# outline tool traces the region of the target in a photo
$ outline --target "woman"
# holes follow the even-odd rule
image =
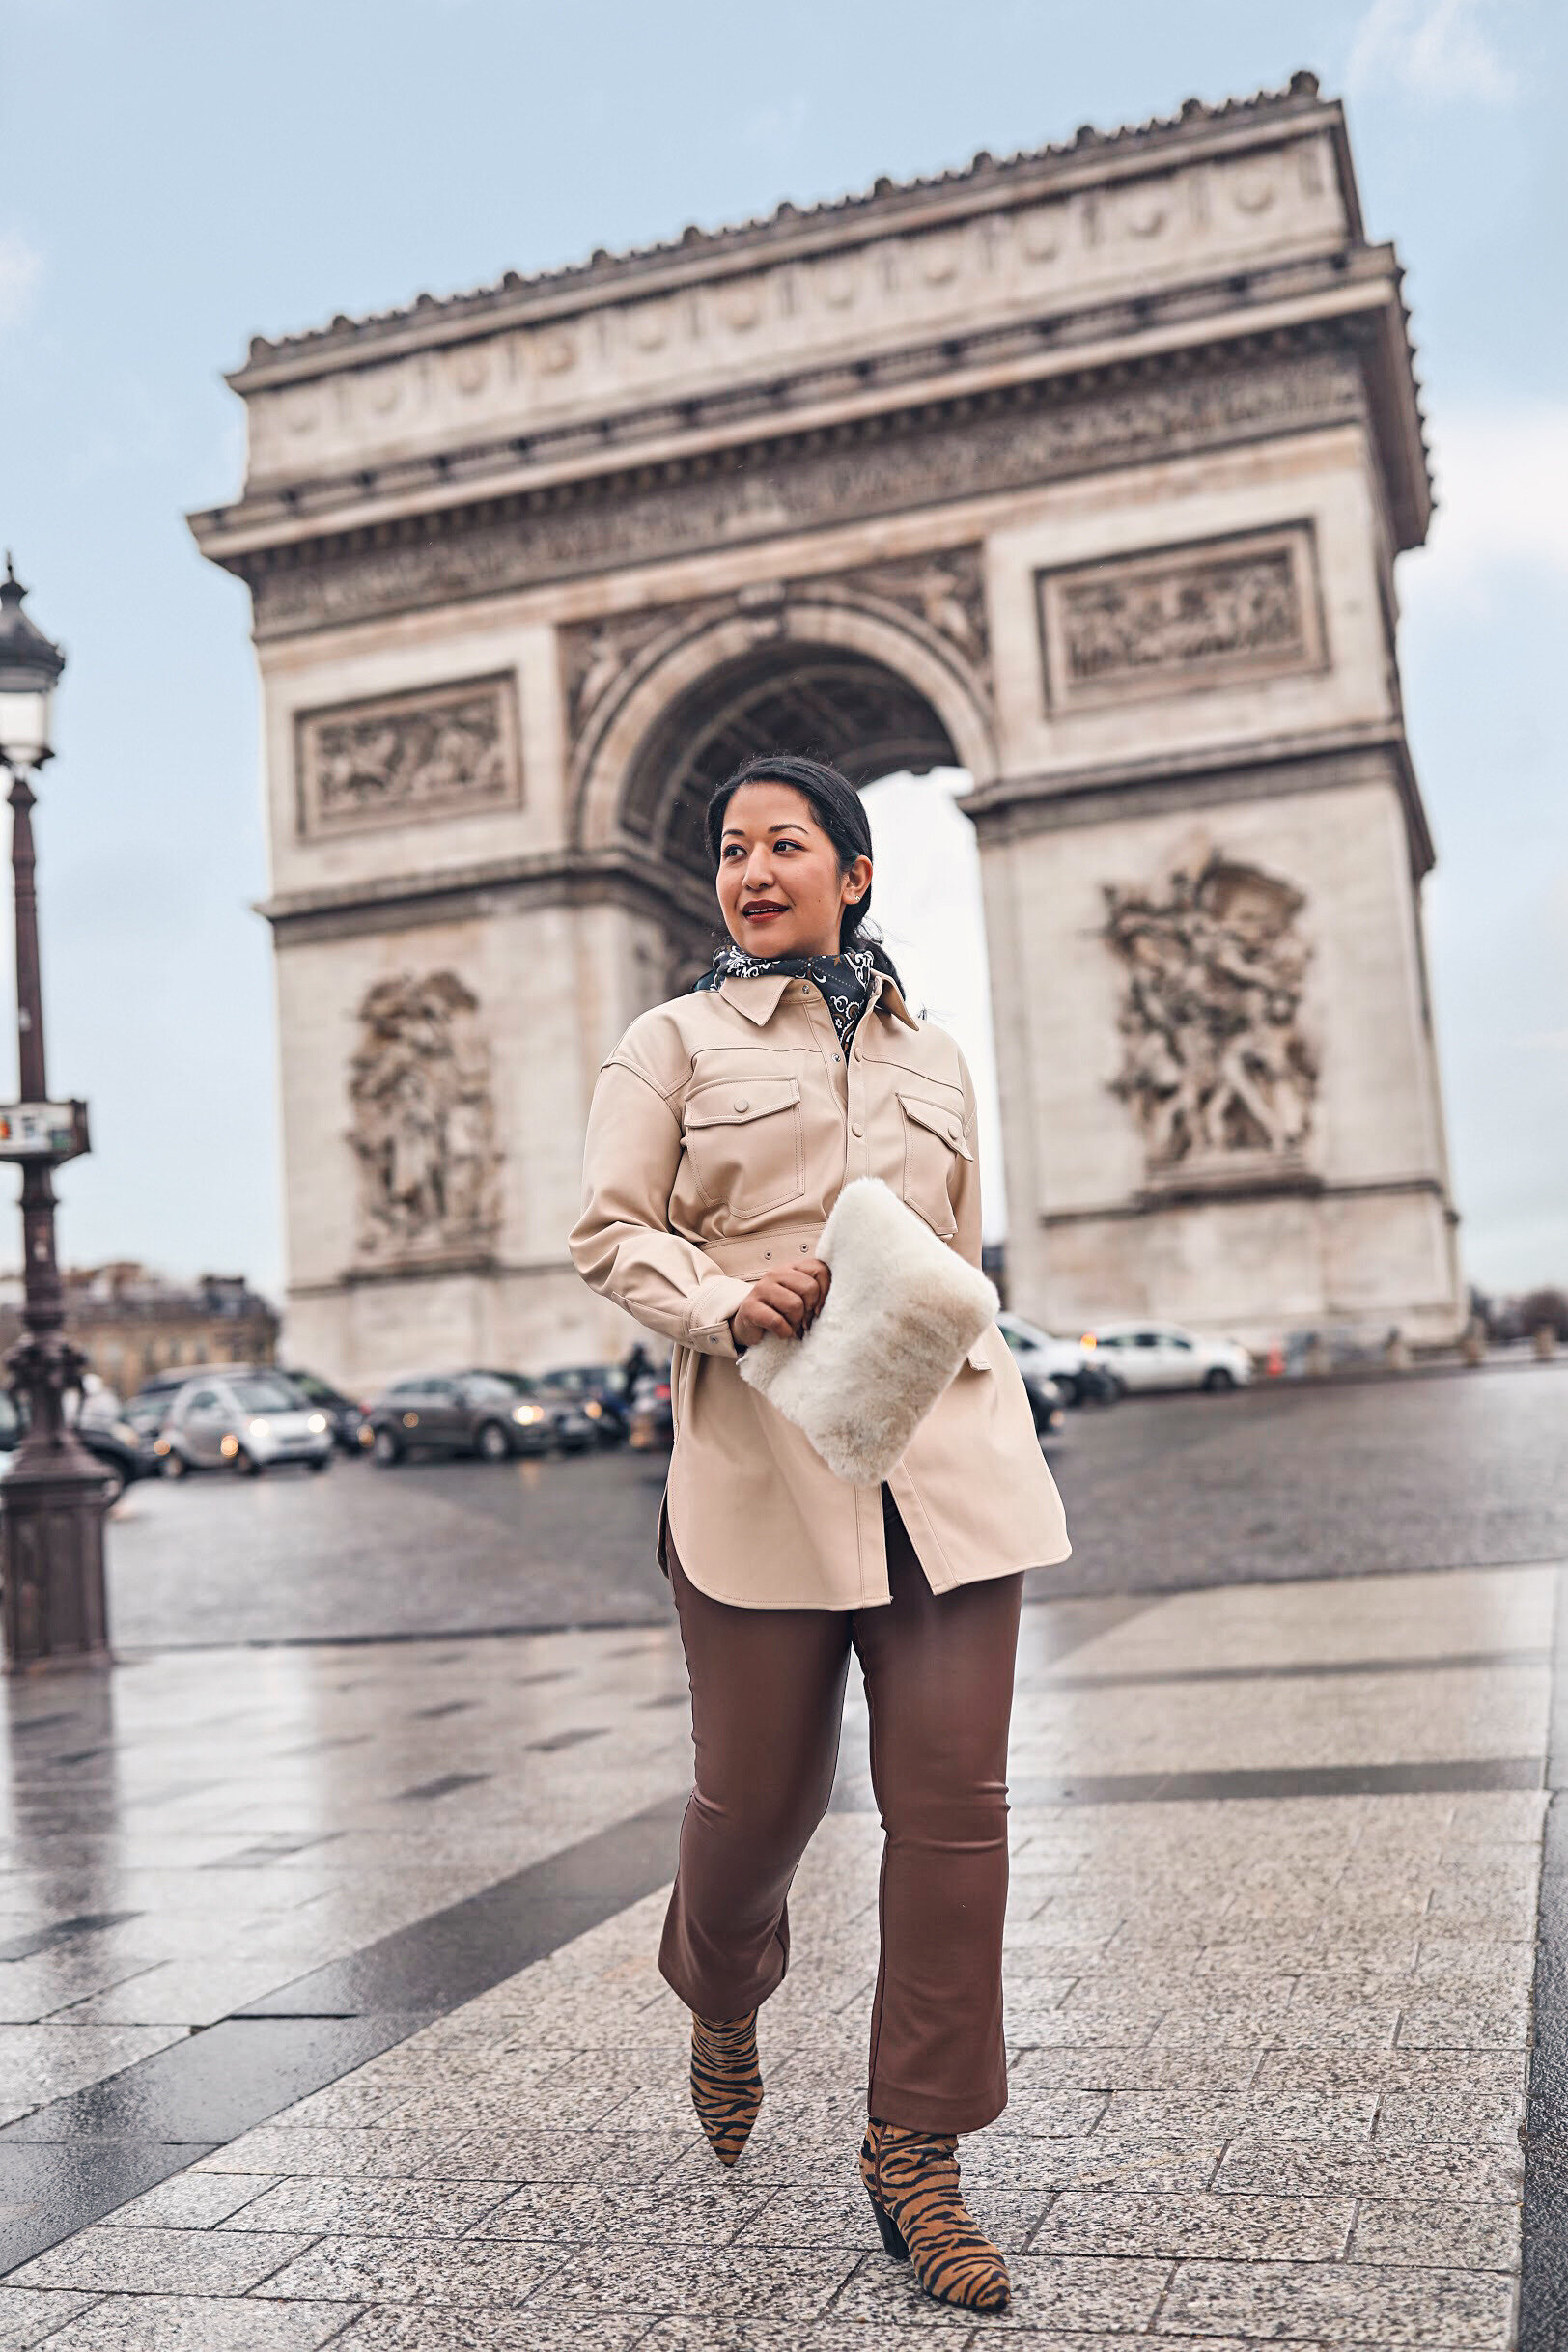
[[[852,1177],[881,1176],[958,1252],[978,1265],[981,1232],[973,1088],[957,1045],[907,1008],[892,964],[865,928],[872,888],[871,834],[858,795],[833,768],[783,755],[751,760],[713,796],[706,825],[729,942],[694,993],[643,1014],[602,1068],[588,1126],[583,1210],[570,1246],[583,1278],[671,1342],[675,1444],[660,1524],[659,1557],[672,1584],[692,1690],[696,1774],[660,1954],[661,1972],[692,2012],[692,2101],[719,2161],[737,2161],[763,2101],[755,2015],[786,1973],[789,1884],[831,1794],[849,1654],[859,1657],[871,1714],[871,1771],[885,1835],[881,1902],[882,1958],[871,2027],[869,2120],[859,2165],[884,2244],[938,2300],[992,2312],[1009,2302],[1007,2270],[960,2198],[956,2138],[994,2120],[1006,2101],[1000,1974],[1007,1876],[1006,1751],[1023,1570],[1066,1556],[1065,1526],[1021,1379],[994,1326],[981,1338],[881,1490],[840,1482],[798,1430],[739,1377],[737,1357],[768,1334],[803,1337],[826,1297],[831,1274],[814,1253],[828,1210]]]

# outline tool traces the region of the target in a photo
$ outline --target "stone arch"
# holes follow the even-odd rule
[[[836,760],[858,784],[906,768],[961,767],[981,786],[996,773],[997,761],[985,668],[933,626],[834,595],[779,592],[744,610],[733,604],[659,628],[653,615],[641,623],[646,637],[585,718],[574,764],[576,846],[593,853],[629,843],[655,847],[679,869],[708,875],[700,838],[701,802],[707,791],[745,751],[807,747]]]

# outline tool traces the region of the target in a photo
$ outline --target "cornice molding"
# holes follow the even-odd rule
[[[871,430],[910,406],[1007,393],[1029,381],[1057,399],[1116,385],[1139,369],[1202,367],[1311,328],[1366,344],[1391,311],[1399,318],[1394,362],[1409,371],[1397,266],[1386,246],[1264,263],[1218,279],[1200,278],[865,353],[855,361],[774,366],[760,379],[720,377],[690,399],[655,398],[608,416],[585,411],[520,434],[515,432],[258,485],[234,502],[189,515],[191,531],[210,559],[238,571],[259,550],[368,531],[521,493],[543,501],[637,478],[638,473],[733,458],[775,434]]]
[[[1427,1197],[1438,1201],[1449,1222],[1458,1222],[1442,1181],[1427,1175],[1363,1180],[1332,1180],[1304,1172],[1299,1176],[1261,1177],[1255,1185],[1205,1187],[1196,1181],[1189,1190],[1139,1193],[1131,1199],[1038,1213],[1035,1223],[1047,1230],[1089,1223],[1126,1223],[1167,1215],[1209,1210],[1218,1201],[1227,1205],[1295,1193],[1322,1200],[1343,1201],[1363,1198]]]
[[[1383,781],[1393,782],[1404,814],[1413,876],[1418,882],[1435,862],[1435,852],[1403,729],[1396,725],[1248,742],[1231,749],[1206,748],[1129,762],[1002,777],[959,800],[984,842],[1001,843],[1051,831],[1166,813],[1173,808],[1209,807]]]
[[[670,923],[715,928],[712,887],[671,864],[658,865],[630,847],[595,853],[566,851],[433,871],[378,877],[361,882],[288,892],[256,904],[254,910],[271,925],[276,946],[408,929],[532,908],[612,904]]]
[[[1173,360],[1113,370],[1076,383],[1054,378],[938,404],[922,401],[898,412],[821,432],[772,434],[746,447],[407,518],[381,529],[325,536],[312,544],[219,557],[252,585],[257,640],[270,640],[748,545],[883,515],[945,507],[1070,478],[1305,431],[1367,422],[1369,410],[1358,340],[1344,330],[1318,329],[1217,347],[1206,365]]]

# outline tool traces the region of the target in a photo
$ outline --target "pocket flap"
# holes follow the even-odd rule
[[[972,1160],[973,1156],[964,1137],[961,1113],[920,1096],[900,1091],[898,1099],[907,1117],[937,1136],[956,1154],[966,1160]]]
[[[745,1123],[790,1107],[801,1099],[798,1080],[771,1077],[760,1078],[739,1078],[732,1080],[710,1081],[687,1098],[683,1123],[687,1130]]]

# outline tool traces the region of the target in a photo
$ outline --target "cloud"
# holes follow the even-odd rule
[[[1353,94],[1380,85],[1396,85],[1410,95],[1429,102],[1456,99],[1507,103],[1519,94],[1516,77],[1490,42],[1479,20],[1486,0],[1373,0],[1355,33],[1346,72],[1347,85]]]
[[[1500,573],[1523,568],[1568,582],[1568,400],[1450,411],[1432,435],[1439,504],[1428,550],[1403,572],[1423,599],[1474,602],[1484,597]]]
[[[24,316],[42,274],[42,255],[16,230],[0,230],[0,329],[15,326]]]

